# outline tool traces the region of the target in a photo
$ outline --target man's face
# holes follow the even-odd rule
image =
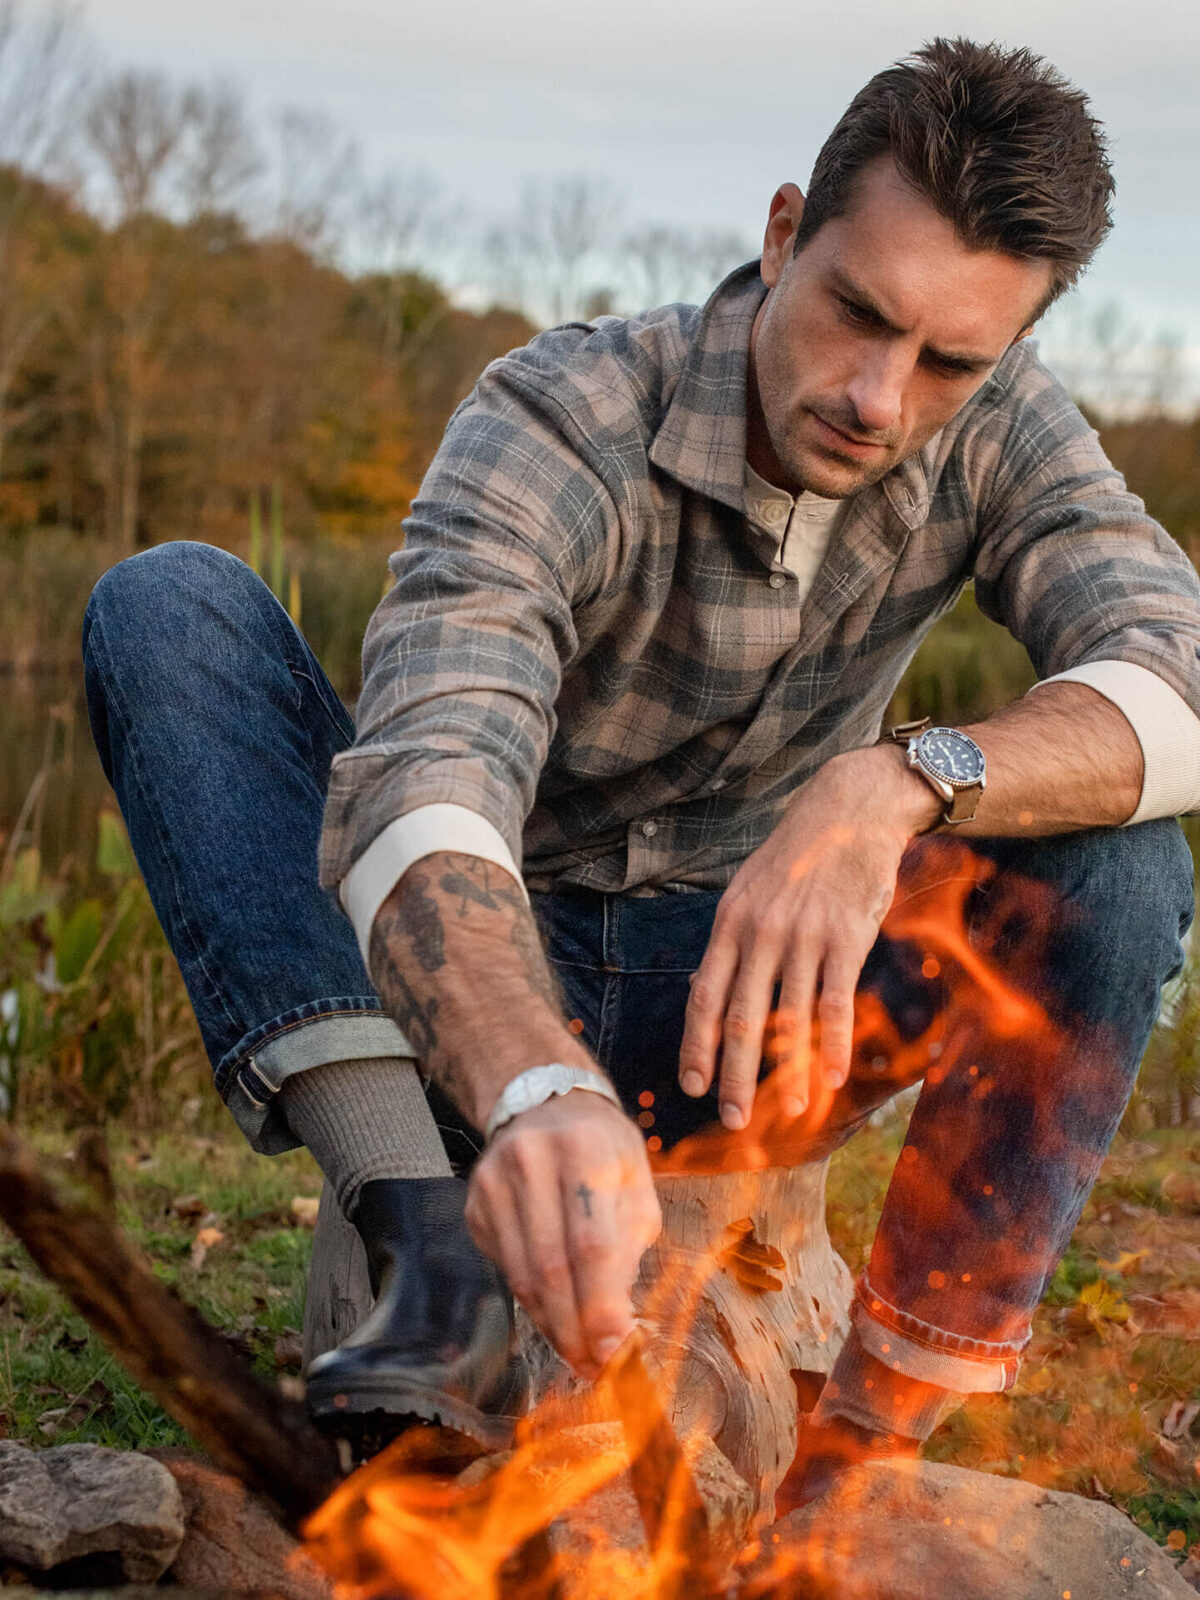
[[[880,478],[898,462],[920,449],[975,393],[1008,347],[1029,325],[1051,282],[1050,265],[964,246],[951,224],[901,178],[888,158],[863,171],[849,212],[824,224],[795,257],[791,249],[804,200],[791,184],[775,196],[764,247],[762,275],[770,291],[755,321],[750,346],[759,407],[751,394],[747,456],[758,472],[781,487],[839,499]]]

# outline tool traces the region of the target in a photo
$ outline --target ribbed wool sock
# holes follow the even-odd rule
[[[947,1410],[960,1399],[957,1395],[943,1388],[906,1376],[876,1359],[865,1349],[856,1330],[851,1330],[810,1418],[818,1425],[839,1416],[875,1433],[896,1434],[921,1441],[929,1437]]]
[[[427,1178],[451,1176],[451,1166],[413,1061],[398,1056],[327,1063],[287,1077],[280,1091],[288,1124],[311,1152],[333,1189],[344,1214],[351,1219],[362,1184],[378,1178]]]

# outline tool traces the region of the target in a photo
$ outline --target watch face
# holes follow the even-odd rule
[[[975,742],[957,730],[943,727],[935,727],[926,731],[920,738],[918,752],[921,762],[938,777],[957,787],[968,786],[979,782],[984,777],[985,765],[983,753]]]

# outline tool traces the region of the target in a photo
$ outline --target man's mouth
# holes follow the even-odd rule
[[[870,459],[887,448],[886,444],[876,441],[860,439],[827,421],[816,412],[812,412],[821,442],[832,453],[859,460]]]

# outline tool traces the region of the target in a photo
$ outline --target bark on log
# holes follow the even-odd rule
[[[0,1214],[44,1273],[59,1286],[135,1379],[224,1467],[277,1506],[284,1520],[293,1528],[322,1502],[340,1477],[332,1447],[310,1424],[302,1404],[259,1381],[224,1339],[156,1277],[148,1261],[122,1236],[104,1202],[103,1185],[67,1171],[53,1176],[30,1147],[10,1130],[0,1127]]]
[[[798,1398],[803,1409],[813,1402],[846,1337],[852,1284],[848,1268],[830,1245],[825,1220],[826,1161],[801,1166],[715,1174],[662,1176],[657,1181],[664,1220],[663,1232],[644,1258],[634,1301],[648,1334],[645,1360],[669,1398],[666,1409],[679,1437],[698,1430],[714,1440],[756,1496],[756,1516],[773,1516],[774,1493],[795,1454]]]
[[[697,1430],[713,1439],[756,1494],[756,1516],[771,1515],[775,1490],[795,1454],[797,1393],[805,1407],[814,1399],[846,1336],[852,1287],[849,1272],[830,1244],[825,1223],[826,1160],[803,1166],[717,1174],[659,1176],[657,1184],[664,1217],[663,1234],[644,1260],[634,1302],[648,1334],[646,1359],[669,1398],[667,1412],[680,1437]],[[371,1307],[364,1247],[326,1187],[318,1216],[304,1318],[304,1365],[348,1335]],[[537,1392],[553,1386],[553,1374],[542,1374]]]

